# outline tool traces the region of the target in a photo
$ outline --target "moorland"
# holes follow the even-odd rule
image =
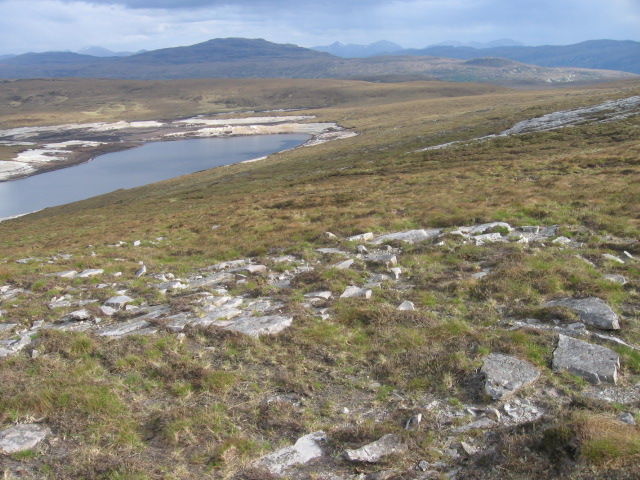
[[[640,111],[591,119],[570,127],[474,140],[504,131],[524,120],[640,95],[639,81],[528,90],[472,83],[418,82],[376,83],[351,80],[187,80],[155,81],[56,79],[7,81],[0,84],[0,129],[102,121],[167,120],[199,115],[247,116],[276,109],[296,110],[279,114],[310,115],[313,122],[334,122],[358,136],[275,154],[258,162],[228,166],[54,208],[0,223],[0,336],[0,432],[17,425],[34,425],[45,439],[19,451],[3,451],[0,464],[6,478],[422,479],[635,478],[640,460],[640,352],[639,237]],[[560,362],[558,352],[571,338],[606,356],[596,373]],[[598,298],[617,319],[606,328],[565,300]],[[507,357],[505,364],[521,366],[497,379],[489,369],[490,359]],[[383,454],[363,461],[356,450],[373,442]],[[521,371],[536,371],[528,381],[515,381]],[[384,234],[419,231],[418,239]],[[4,160],[23,147],[3,147]],[[282,458],[297,459],[290,467],[277,462]],[[287,447],[309,447],[304,454]]]

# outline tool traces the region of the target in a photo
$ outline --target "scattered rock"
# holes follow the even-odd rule
[[[375,235],[371,232],[367,232],[361,234],[355,235],[347,238],[348,241],[353,242],[366,242],[373,239]]]
[[[22,452],[34,448],[42,441],[51,434],[50,428],[37,424],[19,424],[0,431],[0,452],[6,455]]]
[[[142,266],[138,268],[134,274],[135,277],[140,277],[146,273],[147,272],[147,268],[143,263]]]
[[[344,451],[344,455],[347,460],[353,462],[359,462],[376,463],[386,456],[397,453],[401,453],[407,450],[407,445],[402,443],[401,439],[397,435],[389,433],[385,435],[378,440],[362,447],[358,449],[348,449]]]
[[[48,276],[53,276],[63,278],[72,278],[76,276],[77,272],[78,271],[71,270],[69,271],[64,271],[45,275]]]
[[[560,334],[557,348],[554,352],[553,362],[552,367],[554,371],[566,370],[587,380],[596,385],[602,382],[617,384],[617,371],[620,365],[618,354],[607,348],[579,340]]]
[[[581,321],[589,325],[604,329],[619,329],[620,327],[617,314],[601,299],[594,297],[582,298],[584,299],[566,298],[547,302],[544,306],[547,307],[559,306],[568,308],[575,311],[579,316]]]
[[[363,288],[355,286],[350,286],[345,289],[345,291],[341,294],[340,298],[364,298],[369,299],[372,295],[372,290],[367,288]]]
[[[442,233],[442,229],[431,229],[427,230],[421,229],[419,230],[413,230],[401,232],[386,234],[377,237],[370,243],[377,245],[391,241],[399,241],[412,244],[432,240]]]
[[[485,388],[485,392],[495,400],[503,400],[508,398],[522,388],[532,384],[539,378],[540,373],[534,366],[527,362],[507,355],[492,353],[486,357],[481,372],[486,375]]]
[[[81,309],[70,313],[66,316],[69,320],[78,321],[82,321],[87,320],[91,318],[91,314],[85,309]]]
[[[636,425],[636,422],[634,417],[632,413],[628,412],[626,412],[621,414],[616,418],[620,421],[626,424],[631,425]]]
[[[570,243],[571,243],[571,239],[568,238],[563,236],[559,236],[551,242],[555,244],[566,245]]]
[[[349,259],[343,262],[337,263],[336,264],[331,266],[331,268],[335,268],[339,270],[346,270],[347,268],[351,268],[351,264],[352,266],[354,261],[355,260]]]
[[[314,292],[311,292],[304,295],[305,298],[328,300],[332,297],[332,292],[330,291],[318,291]]]
[[[146,328],[150,326],[149,321],[136,319],[130,321],[114,325],[111,325],[100,330],[96,333],[100,336],[113,337],[118,337],[123,336],[132,332]]]
[[[221,327],[227,330],[236,331],[252,337],[257,338],[263,335],[269,335],[278,333],[291,325],[294,318],[276,315],[271,316],[251,317],[240,317],[233,320],[223,321],[218,323]]]
[[[397,308],[397,310],[404,311],[414,311],[415,309],[415,305],[410,301],[403,301]]]
[[[405,430],[413,430],[418,428],[420,423],[421,423],[422,418],[422,414],[420,413],[416,413],[418,414],[414,415],[408,419],[405,425]]]
[[[624,285],[628,282],[627,281],[625,277],[621,275],[615,274],[605,274],[604,277],[607,280]]]
[[[76,276],[79,278],[86,278],[94,276],[103,274],[105,270],[101,269],[88,269],[83,271]]]
[[[255,463],[257,467],[266,469],[273,475],[282,476],[288,468],[297,465],[304,464],[323,455],[321,446],[326,440],[326,434],[322,431],[317,431],[304,436],[297,440],[293,446],[286,447],[267,455]]]
[[[110,298],[105,302],[103,306],[110,307],[116,310],[121,310],[126,304],[134,301],[134,299],[128,296],[124,295],[119,295]]]
[[[390,254],[370,254],[365,257],[366,262],[386,265],[387,267],[391,266],[395,266],[397,263],[397,259],[396,255]]]
[[[608,254],[603,254],[602,257],[606,259],[617,263],[623,264],[626,262],[620,258],[611,254],[610,254],[606,253]]]
[[[13,355],[17,353],[22,350],[32,342],[31,335],[27,332],[21,334],[17,339],[15,338],[13,339],[0,341],[0,357],[5,357]]]

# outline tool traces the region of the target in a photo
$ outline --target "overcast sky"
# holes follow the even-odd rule
[[[381,40],[393,41],[407,48],[422,47],[448,40],[489,42],[498,39],[509,38],[531,45],[551,44],[564,45],[591,39],[640,40],[640,0],[317,0],[310,2],[300,0],[0,0],[0,54],[21,53],[29,51],[76,50],[91,46],[101,46],[116,51],[133,51],[195,44],[213,38],[235,37],[260,38],[279,43],[292,43],[307,47],[329,44],[335,42],[366,44]]]

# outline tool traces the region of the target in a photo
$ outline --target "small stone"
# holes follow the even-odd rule
[[[407,450],[407,445],[402,443],[401,439],[397,435],[389,433],[385,435],[378,440],[362,447],[358,449],[348,449],[344,451],[344,456],[348,461],[359,462],[376,463],[386,456],[397,453],[401,453]]]
[[[565,245],[571,243],[571,239],[568,238],[563,236],[559,236],[552,241],[552,243],[557,244]]]
[[[365,245],[358,245],[357,248],[358,253],[361,254],[368,254],[369,252]]]
[[[636,422],[634,417],[632,413],[628,412],[626,412],[621,414],[616,418],[620,421],[626,424],[631,425],[636,425]]]
[[[493,408],[489,408],[485,410],[485,415],[492,420],[496,422],[500,422],[501,420],[501,415],[499,411],[497,409]]]
[[[139,268],[138,268],[134,274],[135,277],[140,277],[146,273],[147,271],[147,269],[145,265],[144,264]]]
[[[627,251],[623,251],[623,256],[628,259],[631,260],[635,259],[634,258],[634,256]]]
[[[475,447],[463,441],[462,443],[461,441],[461,446],[465,453],[469,456],[475,455],[478,451],[479,450]]]
[[[539,378],[540,373],[534,366],[527,362],[511,356],[493,353],[487,356],[482,367],[481,372],[486,375],[485,392],[495,400],[503,400],[509,397],[521,389],[535,382]]]
[[[397,310],[404,311],[414,311],[415,309],[415,305],[410,301],[403,301],[397,308]]]
[[[51,434],[50,429],[44,426],[36,424],[20,424],[0,431],[0,453],[7,455],[21,452],[32,449],[38,445],[42,441]]]
[[[121,310],[127,303],[135,301],[134,299],[125,295],[120,295],[109,298],[103,305],[104,306],[110,307],[116,310]]]
[[[392,267],[391,269],[390,267],[390,272],[394,275],[394,279],[397,280],[399,280],[402,272],[402,269],[398,267]]]
[[[607,280],[624,285],[628,282],[627,281],[625,277],[621,275],[615,274],[605,274],[604,277]]]
[[[414,415],[408,419],[405,425],[405,430],[413,430],[419,428],[419,425],[422,419],[422,415],[423,414],[419,413],[415,415]]]
[[[147,321],[143,320],[133,320],[131,321],[109,326],[102,329],[98,332],[98,336],[115,337],[124,336],[124,335],[149,327],[150,325]]]
[[[78,271],[71,270],[70,271],[66,271],[58,272],[46,275],[47,276],[55,276],[61,278],[72,278],[76,276],[77,272]]]
[[[366,242],[373,239],[374,235],[372,232],[367,232],[361,234],[355,235],[347,238],[348,241],[353,242]]]
[[[626,263],[622,259],[609,253],[601,255],[606,259],[617,263],[623,264]]]
[[[328,300],[330,299],[332,295],[332,291],[318,291],[314,292],[311,292],[304,295],[305,298],[315,298],[319,299]]]
[[[348,259],[346,260],[338,263],[332,266],[331,268],[342,270],[350,268],[353,265],[354,261],[353,259]]]
[[[327,238],[332,239],[336,239],[337,237],[336,235],[330,232],[325,232],[324,235]]]
[[[289,467],[296,465],[304,464],[323,455],[321,446],[326,440],[326,434],[322,431],[318,431],[304,436],[297,440],[293,446],[286,447],[267,455],[256,462],[256,466],[267,469],[273,475],[282,476]]]
[[[137,240],[133,242],[133,246],[136,247],[140,246],[141,245],[141,241],[139,240]]]
[[[358,286],[350,286],[345,289],[345,291],[341,294],[340,298],[363,298],[370,299],[373,293],[371,289],[356,287]]]
[[[429,462],[423,460],[418,463],[418,469],[424,472],[428,470],[430,465]]]
[[[388,266],[395,266],[397,263],[397,259],[396,255],[390,254],[370,254],[365,257],[366,261],[371,263],[382,264]]]
[[[103,315],[108,316],[113,316],[116,312],[117,314],[117,310],[109,306],[102,305],[104,306],[100,306],[99,308]]]
[[[105,270],[101,269],[88,269],[83,271],[76,276],[79,278],[86,278],[94,276],[103,274]]]
[[[82,309],[69,313],[67,317],[71,320],[78,321],[80,321],[87,320],[91,318],[91,314],[85,309]]]

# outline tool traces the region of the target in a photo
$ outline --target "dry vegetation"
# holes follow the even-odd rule
[[[41,333],[36,360],[25,354],[2,360],[0,375],[0,424],[44,418],[59,438],[45,449],[10,458],[11,465],[48,478],[268,478],[250,469],[250,460],[318,428],[330,432],[332,453],[379,438],[383,433],[396,432],[411,446],[407,454],[384,465],[391,469],[444,459],[433,447],[441,435],[438,420],[426,411],[423,429],[403,431],[405,417],[437,397],[451,403],[482,402],[473,382],[484,355],[492,351],[516,354],[542,368],[541,389],[559,389],[570,403],[549,401],[544,419],[497,434],[491,453],[476,459],[460,478],[634,478],[640,460],[640,431],[614,420],[620,406],[586,399],[579,378],[559,378],[550,372],[553,333],[496,328],[504,318],[541,315],[540,302],[554,295],[599,296],[625,314],[624,339],[640,344],[638,317],[640,270],[635,266],[624,270],[630,284],[623,286],[606,281],[571,250],[546,250],[530,256],[519,246],[498,244],[485,248],[451,243],[449,251],[407,247],[401,265],[412,270],[414,289],[401,299],[394,290],[380,288],[372,302],[343,301],[326,322],[313,317],[295,302],[304,293],[324,287],[336,292],[358,279],[359,273],[320,269],[300,279],[291,291],[273,293],[294,301],[295,325],[276,337],[256,340],[210,328],[190,331],[182,340],[171,334],[108,341],[82,333]],[[185,117],[199,113],[296,108],[360,132],[358,137],[278,154],[258,163],[229,166],[127,191],[121,191],[0,223],[0,283],[29,288],[38,301],[10,300],[1,305],[5,319],[27,325],[54,315],[45,304],[74,286],[95,298],[91,280],[71,281],[43,275],[54,270],[92,268],[128,272],[119,281],[153,305],[160,294],[132,274],[140,260],[152,271],[183,275],[223,260],[291,253],[313,260],[316,247],[331,243],[322,234],[327,231],[340,235],[504,221],[516,225],[563,225],[562,234],[588,242],[580,254],[595,260],[603,250],[640,256],[640,117],[415,153],[423,147],[500,132],[518,121],[554,111],[640,94],[638,82],[573,89],[515,92],[491,86],[426,82],[386,84],[324,80],[131,82],[119,81],[39,80],[0,84],[0,126]],[[640,382],[640,359],[636,352],[622,350],[625,383]],[[74,256],[55,265],[15,263],[19,258],[53,256],[63,252]],[[377,420],[346,421],[344,406],[357,413],[370,409],[384,413]],[[483,284],[463,279],[482,265],[495,268]],[[141,249],[113,249],[107,245],[168,237],[158,245],[145,241]],[[415,302],[418,312],[400,312],[391,307],[404,298]],[[276,394],[287,394],[302,404],[264,401]],[[247,292],[270,288],[259,279],[242,288]],[[177,295],[170,300],[176,313],[189,299]],[[105,289],[101,301],[115,292]],[[345,464],[343,474],[356,474]]]

